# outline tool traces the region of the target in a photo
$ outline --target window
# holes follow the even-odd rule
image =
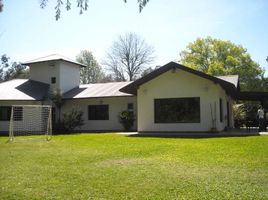
[[[10,106],[1,106],[0,109],[0,121],[9,121],[11,116],[11,111],[12,107]],[[14,121],[22,121],[23,119],[23,108],[21,107],[14,107],[13,116]]]
[[[109,105],[88,105],[88,120],[109,120]]]
[[[51,84],[55,84],[56,82],[56,77],[51,77]]]
[[[222,105],[222,100],[220,97],[219,102],[219,109],[220,113],[219,111],[220,115],[220,122],[223,122],[223,107],[222,109],[223,103]]]
[[[128,107],[127,105],[129,111],[133,111],[133,103],[128,103]]]
[[[128,103],[127,105],[127,109],[129,113],[131,113],[134,117],[134,108],[133,103]]]
[[[192,98],[177,98],[159,99],[155,99],[154,102],[154,111],[155,123],[200,123],[200,99],[199,97],[196,97]]]
[[[0,106],[0,121],[8,121],[10,120],[11,110],[11,106]]]

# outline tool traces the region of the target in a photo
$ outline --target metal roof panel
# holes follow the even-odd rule
[[[41,100],[45,98],[48,93],[49,85],[47,84],[36,81],[25,79],[14,79],[12,80],[0,83],[0,100]]]
[[[133,95],[118,91],[122,88],[131,83],[132,82],[110,82],[108,83],[100,83],[88,84],[84,84],[65,93],[63,97],[66,99],[74,99],[100,97],[110,97],[129,96],[133,96]]]

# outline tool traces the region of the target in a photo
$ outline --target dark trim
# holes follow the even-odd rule
[[[117,97],[115,98],[122,97],[135,97],[135,95],[126,95],[122,96],[107,96],[93,97],[89,97],[75,98],[62,98],[65,100],[74,100],[89,99],[104,98],[113,98]]]
[[[171,62],[157,69],[145,76],[139,79],[120,89],[119,91],[130,94],[137,95],[137,90],[139,86],[147,82],[164,73],[170,70],[180,69],[181,70],[194,74],[198,76],[209,80],[216,84],[219,84],[225,90],[228,95],[229,93],[232,97],[236,95],[237,89],[232,83],[231,83],[215,77],[204,73],[193,69],[174,62]]]

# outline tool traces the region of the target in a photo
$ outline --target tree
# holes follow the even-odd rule
[[[3,10],[3,2],[4,1],[0,0],[0,12],[4,11]]]
[[[10,58],[5,54],[1,56],[0,71],[0,82],[5,81],[11,80],[17,78],[29,78],[29,69],[25,66],[20,63],[16,62],[10,62]]]
[[[157,69],[161,67],[162,66],[158,65],[156,66],[155,67],[155,68],[150,67],[145,69],[146,70],[143,70],[142,74],[141,72],[141,77],[143,77],[147,75]]]
[[[86,50],[82,50],[76,58],[77,62],[78,62],[87,66],[80,69],[80,82],[84,84],[101,82],[104,78],[105,75],[104,74],[101,67],[98,63],[93,56],[92,52]]]
[[[0,72],[0,81],[1,83],[4,79],[4,69],[8,67],[9,65],[9,59],[11,58],[7,57],[8,56],[4,54],[4,55],[1,56]]]
[[[127,33],[123,35],[120,35],[116,41],[115,40],[110,49],[107,53],[106,58],[103,64],[113,73],[115,80],[119,81],[123,81],[127,80],[126,76],[128,76],[128,79],[131,81],[138,77],[144,68],[154,60],[154,51],[153,47],[149,45],[139,36],[134,33]]]
[[[54,91],[53,90],[49,97],[52,102],[56,108],[56,112],[58,113],[57,117],[57,121],[55,125],[56,126],[52,128],[57,132],[58,132],[62,131],[63,127],[63,125],[61,121],[61,112],[62,106],[63,106],[65,102],[63,98],[62,93],[60,89],[58,89]]]
[[[144,69],[142,73],[141,72],[141,77],[143,77],[154,71],[155,70],[151,67]]]
[[[102,78],[100,82],[102,83],[113,82],[117,80],[114,80],[111,74],[105,74],[103,78]]]
[[[264,88],[260,87],[260,83],[264,76],[264,71],[251,57],[247,50],[240,45],[236,45],[229,41],[225,41],[217,39],[213,39],[210,37],[205,38],[199,38],[195,41],[189,44],[186,49],[180,53],[180,62],[185,65],[192,68],[215,76],[219,75],[223,75],[238,74],[240,77],[240,84],[242,90],[264,90]]]
[[[5,72],[4,81],[6,81],[14,79],[23,78],[21,79],[26,79],[30,77],[30,73],[26,66],[22,65],[21,63],[13,62],[10,68]]]
[[[57,0],[56,3],[55,9],[56,13],[55,17],[57,21],[60,18],[61,14],[61,10],[62,6],[66,6],[65,7],[68,12],[71,8],[71,0],[65,0],[63,3],[63,0]],[[79,10],[80,15],[81,14],[88,9],[88,0],[76,0],[76,3]],[[137,0],[137,1],[139,8],[139,12],[141,12],[146,5],[149,1],[150,0]],[[49,0],[40,0],[40,6],[41,8],[45,8]],[[126,3],[127,3],[127,0],[122,0]],[[1,1],[3,0],[0,0],[0,7],[1,5]]]

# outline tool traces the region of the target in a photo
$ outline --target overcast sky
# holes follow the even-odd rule
[[[128,0],[127,4],[123,3],[123,0],[89,0],[89,9],[83,14],[79,16],[79,11],[75,6],[76,0],[70,0],[73,2],[71,11],[66,11],[63,6],[61,18],[57,21],[55,19],[55,11],[54,9],[56,0],[49,0],[48,6],[44,9],[40,9],[39,0],[4,0],[4,9],[0,16],[0,55],[6,54],[14,61],[21,61],[21,62],[54,53],[58,53],[74,59],[80,50],[90,50],[99,62],[105,57],[105,53],[109,48],[118,35],[127,32],[134,32],[138,34],[142,37],[155,48],[155,52],[157,57],[153,65],[163,65],[170,61],[178,61],[180,51],[184,50],[189,42],[193,42],[196,38],[201,37],[211,36],[218,39],[227,40],[247,48],[253,59],[266,69],[266,76],[268,76],[268,64],[265,60],[268,55],[268,0],[167,0],[151,0],[141,13],[138,12],[137,0]]]

